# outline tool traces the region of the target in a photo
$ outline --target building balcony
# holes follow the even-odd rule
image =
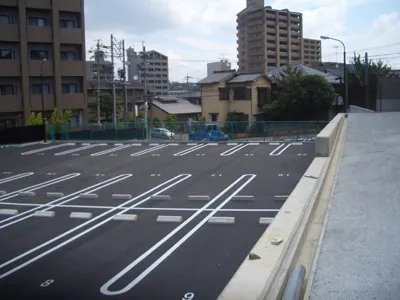
[[[80,28],[61,28],[59,29],[60,35],[60,43],[65,44],[82,44],[83,42],[83,30]]]
[[[52,38],[52,29],[49,27],[28,26],[27,26],[27,36],[28,42],[39,43],[52,43],[53,39]]]
[[[18,24],[3,24],[1,25],[0,26],[0,39],[1,41],[14,42],[18,42],[19,40]]]
[[[1,5],[5,6],[16,7],[18,6],[18,0],[2,0],[1,3],[2,1]]]
[[[272,25],[276,26],[276,22],[274,21],[267,20],[266,23],[268,25]]]
[[[20,61],[18,60],[9,60],[4,59],[0,60],[0,77],[14,77],[21,76]]]
[[[87,107],[87,104],[85,100],[85,94],[83,93],[73,93],[69,94],[62,94],[62,105],[63,109],[83,109]]]
[[[43,67],[42,65],[42,61],[40,60],[29,60],[29,76],[32,76],[37,77],[42,75],[43,77],[49,77],[53,76],[54,73],[53,68],[53,61],[49,60],[43,62]],[[41,73],[42,70],[42,74]]]
[[[54,94],[43,94],[43,103],[42,100],[42,96],[39,92],[39,94],[31,94],[30,97],[31,110],[34,111],[50,111],[54,110],[55,106],[55,98]]]
[[[64,76],[84,76],[84,63],[83,61],[75,60],[73,61],[61,61],[61,75]]]
[[[270,33],[276,33],[276,29],[274,28],[267,28],[266,31]]]
[[[59,10],[63,11],[76,12],[81,12],[83,8],[82,7],[82,1],[84,0],[70,0],[66,1],[57,1],[59,2],[58,5]]]
[[[0,95],[0,112],[19,112],[23,111],[23,107],[22,96],[20,95]]]
[[[51,0],[26,0],[26,6],[27,8],[40,9],[45,9],[49,10],[52,9],[51,2]]]

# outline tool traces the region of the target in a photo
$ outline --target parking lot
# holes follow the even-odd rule
[[[314,142],[303,143],[285,143],[177,144],[91,143],[39,144],[17,149],[0,149],[0,294],[6,299],[101,299],[111,296],[116,299],[216,299],[280,208],[314,158]]]

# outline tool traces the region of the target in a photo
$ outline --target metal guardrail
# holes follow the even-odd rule
[[[300,300],[302,296],[302,287],[304,280],[306,272],[305,266],[298,264],[293,269],[288,280],[282,299],[283,300]]]

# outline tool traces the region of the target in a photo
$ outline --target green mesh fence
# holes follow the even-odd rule
[[[149,123],[146,129],[144,122],[131,122],[105,123],[99,124],[95,123],[91,123],[79,126],[65,126],[61,132],[56,133],[50,128],[51,139],[69,140],[109,141],[161,140],[190,141],[190,137],[193,132],[205,131],[207,127],[212,124],[213,128],[225,134],[228,141],[268,141],[285,140],[298,141],[315,137],[328,123],[328,121],[294,121],[282,122],[278,121],[272,122],[254,122],[251,124],[248,122],[234,121],[236,122],[215,123],[199,122],[175,122]]]

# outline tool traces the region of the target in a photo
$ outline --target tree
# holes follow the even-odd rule
[[[113,100],[112,96],[109,92],[105,91],[102,91],[100,94],[100,109],[102,117],[106,120],[110,120],[112,118],[113,112]],[[121,110],[119,105],[117,105],[116,108],[116,115],[119,115],[120,111]]]
[[[151,127],[157,128],[162,127],[162,123],[160,119],[158,117],[154,117],[150,120],[149,118],[149,122],[151,125]]]
[[[32,126],[41,125],[43,124],[43,118],[42,113],[39,113],[31,112],[28,118],[27,123],[28,126]]]
[[[351,60],[353,65],[353,72],[349,72],[349,84],[360,86],[365,85],[366,71],[366,65],[362,58],[360,54],[354,54],[354,56]],[[385,64],[380,60],[376,62],[370,61],[368,63],[368,78],[371,84],[376,84],[379,77],[380,78],[386,78],[391,76],[392,72],[391,68]]]
[[[51,126],[53,126],[55,133],[56,134],[60,134],[64,131],[65,127],[65,125],[69,123],[71,118],[72,112],[70,109],[62,111],[61,109],[55,108],[50,118],[50,122]]]
[[[172,115],[168,114],[164,119],[165,127],[170,130],[173,131],[177,129],[177,119],[176,115]]]
[[[277,85],[273,101],[272,103],[263,108],[264,112],[264,117],[269,120],[313,120],[318,119],[320,113],[329,110],[331,104],[336,94],[336,93],[332,85],[323,77],[319,75],[309,75],[293,74],[293,75],[281,78]]]

